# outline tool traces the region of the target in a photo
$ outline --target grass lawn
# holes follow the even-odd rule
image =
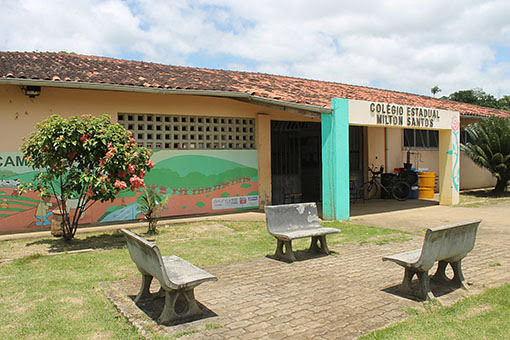
[[[378,331],[373,332],[360,338],[364,340],[373,339],[496,339],[510,339],[510,283],[501,287],[495,288],[478,295],[464,299],[449,307],[434,307],[425,312],[420,313],[413,310],[410,311],[414,316],[407,320]]]
[[[510,192],[508,191],[500,196],[494,196],[492,193],[492,189],[485,190],[477,190],[462,192],[460,195],[460,201],[458,206],[463,207],[477,207],[506,202],[510,201]]]
[[[0,243],[0,299],[0,339],[36,338],[41,339],[99,339],[104,338],[137,339],[140,334],[120,315],[98,287],[98,282],[118,280],[140,275],[129,256],[122,233],[116,232],[76,235],[76,239],[69,243],[53,238],[6,241]],[[175,254],[197,265],[202,266],[239,261],[274,254],[276,241],[267,233],[264,222],[202,222],[198,223],[172,225],[159,228],[160,234],[148,238],[157,243],[163,254]],[[333,247],[349,242],[382,244],[407,240],[411,235],[399,231],[337,222],[327,222],[323,226],[342,228],[342,233],[328,236],[328,244]],[[295,241],[295,250],[306,249],[310,240],[304,239]],[[145,229],[133,230],[143,235]]]

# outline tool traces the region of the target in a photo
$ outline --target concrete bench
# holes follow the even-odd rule
[[[277,239],[277,246],[275,256],[277,258],[291,262],[296,260],[295,256],[292,249],[292,240],[302,238],[311,237],[311,243],[309,251],[330,254],[326,241],[326,234],[340,233],[340,229],[330,228],[325,228],[320,225],[316,205],[315,203],[301,203],[299,204],[289,204],[283,205],[265,206],[266,224],[268,232]],[[285,252],[282,251],[285,244]],[[317,245],[320,240],[320,247]]]
[[[473,249],[475,242],[478,227],[481,221],[480,219],[476,219],[454,224],[427,229],[422,248],[385,257],[383,257],[383,261],[392,261],[404,267],[405,271],[402,286],[406,293],[412,293],[411,282],[416,273],[419,281],[419,290],[416,295],[422,299],[433,299],[434,297],[430,289],[430,280],[428,272],[437,260],[438,262],[437,272],[431,278],[437,282],[454,284],[459,287],[466,288],[461,266],[461,260]],[[454,275],[450,281],[444,272],[448,264],[452,267]]]
[[[158,319],[158,323],[167,324],[187,320],[199,316],[203,314],[194,296],[194,288],[204,282],[218,280],[215,276],[174,255],[168,256],[161,256],[159,249],[156,245],[133,233],[125,229],[120,230],[125,234],[130,255],[142,275],[142,282],[140,290],[134,301],[137,304],[140,300],[151,296],[150,291],[150,286],[154,276],[159,281],[161,288],[159,295],[164,293],[165,299],[164,309]]]

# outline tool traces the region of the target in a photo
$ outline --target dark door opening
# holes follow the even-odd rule
[[[271,126],[271,141],[272,189],[272,204],[283,204],[305,202],[318,202],[322,201],[322,171],[321,148],[321,123],[305,122],[281,121],[272,121]]]

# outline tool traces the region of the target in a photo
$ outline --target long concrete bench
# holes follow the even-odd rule
[[[218,280],[215,276],[174,255],[168,256],[161,256],[159,249],[156,245],[133,233],[125,229],[120,230],[125,234],[130,255],[142,275],[142,281],[141,288],[134,301],[136,303],[143,299],[150,297],[150,286],[154,276],[159,282],[161,287],[159,294],[164,293],[165,299],[164,309],[158,319],[158,323],[168,324],[191,319],[199,316],[203,314],[194,296],[194,288],[204,282]]]
[[[419,281],[419,289],[415,295],[422,299],[433,299],[434,297],[430,289],[430,280],[428,272],[433,266],[436,261],[438,261],[438,265],[436,273],[431,278],[437,282],[452,284],[459,287],[466,288],[465,281],[462,271],[461,261],[474,247],[477,231],[481,219],[477,219],[454,224],[427,229],[422,248],[389,256],[383,257],[383,261],[392,261],[404,267],[405,271],[402,286],[403,290],[407,293],[412,293],[411,281],[416,273]],[[452,279],[448,279],[444,271],[449,263],[452,268],[454,275]]]
[[[289,204],[283,205],[265,206],[266,224],[268,232],[277,239],[277,246],[275,254],[276,258],[292,262],[296,260],[292,247],[292,240],[302,238],[311,237],[311,243],[309,251],[329,254],[330,252],[327,246],[326,239],[327,234],[339,233],[340,229],[330,228],[325,228],[320,225],[316,204],[314,203],[302,203],[298,204]],[[282,251],[285,244],[285,252]],[[320,247],[317,245],[320,241]]]

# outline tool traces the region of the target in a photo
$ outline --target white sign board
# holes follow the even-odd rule
[[[353,125],[373,126],[394,127],[421,129],[432,129],[436,130],[443,129],[451,129],[452,123],[452,119],[458,118],[458,112],[454,111],[413,106],[355,100],[349,100],[349,123]]]
[[[251,195],[249,196],[240,196],[234,197],[216,198],[212,199],[212,209],[215,210],[229,209],[242,208],[246,208],[250,207],[257,208],[259,205],[259,199],[258,195]]]

